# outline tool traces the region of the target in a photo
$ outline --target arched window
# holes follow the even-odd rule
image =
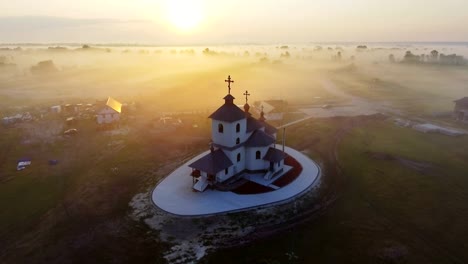
[[[240,126],[239,122],[236,126],[236,133],[239,133],[240,131]]]
[[[261,159],[261,151],[256,151],[256,157],[257,161],[259,159]]]
[[[239,152],[237,155],[237,162],[240,162],[241,158],[241,154]]]
[[[224,132],[224,128],[222,124],[218,124],[218,131],[219,133],[223,133]]]
[[[229,171],[227,167],[225,170],[225,175],[229,175],[228,174]]]
[[[236,144],[240,144],[240,138],[237,138],[236,140]]]

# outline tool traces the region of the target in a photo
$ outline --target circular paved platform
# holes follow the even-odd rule
[[[200,154],[178,168],[169,175],[157,185],[152,194],[152,202],[159,208],[169,213],[181,216],[199,216],[245,210],[254,208],[289,201],[303,194],[312,187],[319,183],[320,169],[316,163],[300,152],[286,146],[285,151],[295,159],[302,165],[303,169],[300,175],[292,182],[286,186],[277,190],[260,194],[254,194],[242,195],[231,192],[224,192],[208,189],[201,193],[192,191],[192,179],[190,175],[191,170],[187,165],[207,154],[207,152]]]

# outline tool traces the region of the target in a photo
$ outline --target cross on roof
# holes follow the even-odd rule
[[[247,90],[246,90],[244,94],[242,95],[245,95],[246,101],[246,105],[248,102],[248,96],[250,96],[250,95]]]
[[[234,80],[231,79],[230,74],[227,79],[227,80],[224,81],[228,83],[228,92],[230,95],[231,85],[230,87],[231,83],[234,83]]]

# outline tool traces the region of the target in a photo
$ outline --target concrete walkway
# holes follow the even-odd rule
[[[312,187],[318,185],[320,174],[320,169],[316,163],[303,154],[286,146],[285,151],[299,162],[303,166],[303,170],[299,176],[293,182],[286,186],[277,190],[268,193],[256,194],[242,195],[231,192],[222,192],[208,189],[202,193],[192,191],[192,178],[190,175],[191,170],[187,165],[207,154],[202,153],[178,168],[157,185],[152,194],[152,200],[155,205],[161,209],[169,213],[181,216],[194,216],[209,215],[234,211],[238,211],[278,203],[285,202],[303,194]]]

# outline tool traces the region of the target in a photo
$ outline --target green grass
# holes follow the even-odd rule
[[[0,184],[0,208],[3,208],[0,212],[0,231],[15,230],[15,227],[33,224],[40,216],[57,203],[63,194],[63,185],[59,175],[53,175],[46,177],[39,177],[33,173],[26,171],[20,171],[15,179],[4,183]]]
[[[448,69],[428,67],[423,67],[403,65],[396,65],[390,66],[379,65],[369,68],[363,67],[354,72],[345,72],[335,73],[329,76],[339,87],[350,94],[367,99],[373,102],[388,102],[404,113],[416,115],[425,114],[430,114],[434,112],[448,112],[452,111],[454,106],[453,100],[465,96],[466,92],[462,87],[465,87],[465,76],[459,68]],[[415,76],[424,76],[424,78],[418,78]]]
[[[164,163],[164,171],[173,169],[171,166],[185,157],[206,148],[208,125],[202,122],[207,117],[189,116],[189,120],[200,121],[198,129],[184,128],[173,131],[154,133],[149,130],[148,121],[130,121],[131,132],[127,135],[110,135],[102,131],[96,131],[96,124],[92,121],[81,120],[76,127],[79,132],[76,136],[49,143],[44,142],[27,144],[20,143],[27,137],[27,131],[14,128],[0,128],[0,212],[0,244],[4,245],[0,253],[1,262],[12,263],[41,262],[51,258],[60,263],[65,259],[75,259],[80,262],[87,262],[98,259],[102,262],[108,262],[112,259],[118,259],[146,263],[152,261],[161,262],[165,244],[161,242],[155,242],[158,236],[141,223],[137,223],[128,218],[130,200],[136,193],[143,192],[154,185],[163,174],[153,174],[161,168]],[[32,165],[22,171],[16,171],[16,160],[22,157],[31,157]],[[53,158],[60,160],[57,166],[48,166],[48,160]],[[88,234],[92,234],[94,240],[84,243],[80,243]],[[71,249],[69,245],[79,243],[79,247]],[[21,249],[14,245],[21,244]]]
[[[387,121],[373,121],[362,127],[355,129],[345,137],[338,150],[339,160],[344,172],[346,184],[340,198],[333,207],[315,221],[310,221],[292,230],[244,247],[221,250],[206,259],[206,263],[216,263],[221,260],[225,263],[316,263],[464,263],[468,261],[467,246],[468,228],[465,224],[468,220],[468,161],[468,137],[455,138],[438,135],[424,134],[405,128],[397,127]],[[313,149],[323,150],[336,130],[336,119],[312,123],[289,133],[289,138],[301,138],[306,141],[305,136],[323,138]],[[430,162],[437,168],[426,174],[421,174],[394,161],[376,160],[363,153],[367,151],[383,152],[418,161]],[[285,253],[294,252],[299,258],[295,260],[289,260]],[[392,257],[386,256],[387,252],[392,250],[399,252],[400,256]],[[291,140],[292,146],[299,146],[301,139]]]
[[[405,128],[396,127],[388,123],[375,123],[371,128],[357,129],[343,144],[340,150],[340,159],[344,168],[344,172],[355,180],[359,187],[363,189],[364,198],[391,221],[397,223],[409,231],[429,242],[428,246],[440,248],[440,253],[452,255],[456,258],[468,260],[467,254],[468,244],[460,238],[468,236],[468,230],[465,226],[468,216],[468,206],[465,202],[468,196],[468,149],[463,147],[468,145],[468,137],[455,138],[431,134],[422,134],[416,131]],[[378,161],[364,155],[362,151],[383,152],[414,160],[428,162],[435,167],[426,173],[420,173],[404,166],[395,161]]]
[[[463,263],[468,261],[467,229],[468,213],[468,158],[468,137],[455,138],[433,134],[423,134],[410,129],[394,126],[391,122],[374,120],[352,130],[339,145],[338,156],[345,177],[327,178],[325,182],[334,187],[335,182],[340,183],[340,199],[322,216],[285,232],[247,246],[218,251],[203,261],[210,263],[309,263]],[[97,239],[72,252],[61,247],[92,230],[99,230],[102,224],[112,219],[125,219],[130,199],[141,187],[148,183],[147,172],[171,161],[170,156],[179,161],[182,156],[197,152],[206,147],[204,140],[193,142],[190,136],[207,137],[208,126],[202,122],[203,128],[197,133],[187,130],[160,135],[141,129],[126,137],[95,133],[93,123],[80,123],[82,134],[73,139],[52,144],[30,146],[18,144],[21,139],[17,130],[0,130],[2,143],[0,172],[12,179],[0,182],[0,236],[8,241],[22,238],[30,232],[37,235],[38,228],[44,228],[41,238],[26,247],[27,255],[10,256],[10,260],[20,261],[24,256],[39,261],[45,256],[56,257],[58,251],[84,260],[97,259],[107,260],[121,253],[130,260],[160,257],[163,245],[149,238],[145,228],[136,230],[128,221],[124,225],[128,230],[121,243],[106,243],[117,238],[105,230],[97,233]],[[346,117],[308,121],[287,130],[287,144],[299,150],[304,150],[314,159],[325,165],[325,174],[330,165],[329,157],[336,133],[347,121]],[[421,174],[394,161],[377,160],[365,155],[366,151],[387,153],[404,158],[434,164],[434,169],[428,173]],[[69,216],[58,216],[53,228],[36,225],[48,214],[56,214],[62,210],[62,201],[74,201],[68,210]],[[25,154],[33,158],[33,165],[20,173],[15,170],[15,160]],[[125,147],[116,152],[107,144],[114,140],[125,140]],[[382,257],[390,248],[404,253],[398,258]],[[53,155],[61,160],[58,166],[50,167],[46,160]],[[299,258],[291,261],[286,253],[294,252]],[[113,167],[119,167],[118,173],[110,173]],[[131,249],[131,256],[121,249]],[[246,225],[253,220],[245,216]],[[151,185],[158,179],[150,179]]]

